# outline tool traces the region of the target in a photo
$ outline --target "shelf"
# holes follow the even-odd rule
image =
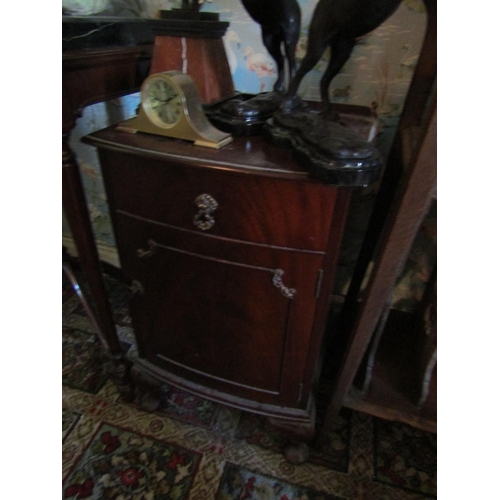
[[[345,401],[344,406],[353,410],[363,412],[381,418],[389,420],[402,422],[425,431],[437,433],[437,416],[435,408],[429,408],[429,404],[433,398],[432,393],[436,394],[435,383],[433,384],[434,388],[431,392],[428,402],[423,408],[419,409],[413,404],[403,395],[399,393],[390,385],[374,377],[373,386],[367,394],[363,395],[358,389],[352,387]]]
[[[429,352],[426,344],[433,341],[425,335],[421,328],[415,328],[416,322],[412,314],[396,310],[392,310],[390,314],[376,354],[372,375],[368,390],[364,394],[359,388],[352,386],[345,401],[344,405],[349,408],[371,414],[378,417],[393,420],[400,421],[430,432],[436,432],[437,426],[437,391],[436,376],[437,368],[434,368],[429,387],[429,393],[425,402],[420,409],[417,405],[421,393],[423,381],[423,373],[428,362]]]

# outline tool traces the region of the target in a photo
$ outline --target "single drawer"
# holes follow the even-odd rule
[[[115,152],[104,151],[100,151],[104,179],[111,209],[175,227],[216,237],[302,250],[325,251],[337,195],[337,188],[317,183],[275,178],[208,167],[200,167],[151,159]]]

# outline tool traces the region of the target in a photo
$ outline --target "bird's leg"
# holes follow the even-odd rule
[[[197,12],[200,10],[200,6],[201,6],[198,1],[199,0],[182,0],[181,9],[184,10],[189,10]]]
[[[283,29],[284,34],[283,38],[285,55],[288,63],[288,86],[289,86],[296,73],[296,61],[295,57],[296,53],[296,48],[300,37],[301,21],[301,13],[300,8],[297,3],[297,9],[293,12],[293,8],[289,16],[286,29]]]
[[[281,37],[274,32],[266,32],[263,26],[262,33],[262,37],[263,43],[270,54],[276,63],[277,67],[278,78],[274,85],[273,89],[275,92],[279,92],[284,91],[284,59],[283,55],[281,51]]]
[[[329,86],[331,81],[338,73],[349,58],[355,44],[355,40],[345,40],[340,42],[335,42],[330,45],[331,53],[328,65],[321,79],[320,86],[320,94],[323,105],[322,114],[335,121],[339,121],[340,117],[331,107],[329,96]]]
[[[315,65],[319,60],[325,49],[325,46],[318,46],[310,45],[307,52],[290,84],[287,94],[287,96],[281,107],[281,111],[285,113],[290,113],[302,105],[299,97],[296,94],[303,78]]]
[[[289,86],[292,81],[296,74],[296,64],[295,55],[296,45],[298,40],[298,36],[296,40],[285,40],[285,52],[286,58],[288,62],[289,84]]]

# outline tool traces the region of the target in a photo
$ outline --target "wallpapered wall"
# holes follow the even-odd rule
[[[341,71],[333,80],[330,87],[332,101],[369,106],[375,109],[382,125],[382,131],[377,140],[377,145],[385,156],[389,150],[421,47],[425,30],[426,16],[422,0],[402,0],[401,5],[389,19],[373,32],[359,40],[350,58]],[[271,91],[276,77],[275,65],[261,41],[260,26],[251,19],[238,0],[214,0],[203,3],[202,11],[219,13],[221,20],[229,21],[230,25],[223,39],[236,91],[252,93]],[[139,103],[139,94],[134,94],[123,98],[87,107],[72,133],[71,145],[76,154],[82,176],[95,236],[100,249],[107,247],[114,251],[114,239],[97,154],[92,147],[80,143],[80,137],[133,116]],[[66,13],[153,17],[159,17],[158,10],[178,7],[181,0],[63,0],[63,7]],[[319,82],[328,59],[326,53],[323,58],[302,82],[299,93],[304,99],[319,100]],[[306,51],[308,27],[317,0],[298,0],[302,13],[302,27],[300,40],[297,49],[297,59],[299,63]],[[67,223],[63,219],[63,236],[70,237],[70,232]]]

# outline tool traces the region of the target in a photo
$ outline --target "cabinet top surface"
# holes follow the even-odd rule
[[[233,142],[218,150],[197,146],[190,142],[178,139],[173,139],[140,133],[134,134],[116,130],[115,125],[106,129],[91,134],[81,139],[86,143],[102,149],[127,153],[150,158],[200,167],[220,169],[237,172],[301,180],[316,183],[318,182],[309,178],[306,168],[302,166],[294,159],[293,154],[290,150],[279,148],[267,142],[263,136],[235,137]]]

